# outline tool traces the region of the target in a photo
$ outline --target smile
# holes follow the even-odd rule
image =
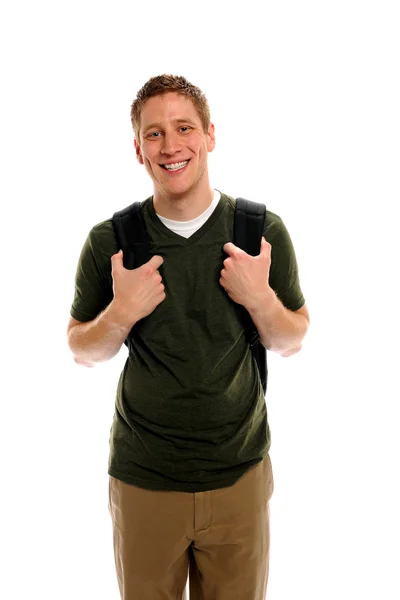
[[[167,165],[160,165],[161,167],[170,172],[179,172],[183,171],[189,162],[189,160],[185,161],[179,162],[176,163],[172,163]]]

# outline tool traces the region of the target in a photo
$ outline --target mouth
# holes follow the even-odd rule
[[[190,158],[189,160],[166,164],[160,164],[160,168],[161,167],[166,171],[172,174],[173,173],[179,173],[183,172],[186,168],[190,161]]]

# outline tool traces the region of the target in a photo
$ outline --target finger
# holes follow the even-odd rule
[[[119,251],[119,252],[111,256],[111,259],[112,265],[119,264],[123,264],[123,252],[121,248]]]
[[[147,262],[156,269],[157,269],[163,264],[164,260],[161,256],[157,255],[155,255]]]
[[[232,242],[228,242],[223,246],[223,250],[228,254],[232,252],[235,248],[237,248]]]

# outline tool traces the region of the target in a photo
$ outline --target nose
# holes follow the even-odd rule
[[[174,131],[164,132],[163,142],[161,148],[161,153],[164,154],[173,155],[180,151],[182,147],[181,141],[177,132]]]

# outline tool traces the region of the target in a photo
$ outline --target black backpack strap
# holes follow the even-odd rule
[[[141,202],[136,202],[131,205],[113,214],[112,222],[118,248],[123,250],[123,264],[125,268],[131,270],[139,267],[150,260],[151,256],[149,248],[147,230],[141,212]],[[124,343],[129,347],[132,341],[136,324],[129,333],[127,338]]]
[[[136,202],[122,210],[115,212],[112,219],[114,231],[116,237],[118,248],[123,250],[123,264],[126,269],[134,269],[149,261],[151,257],[148,242],[148,237],[144,221],[141,212],[141,202]]]
[[[234,244],[236,245],[252,256],[256,256],[260,254],[261,241],[265,227],[266,211],[266,206],[260,203],[256,203],[242,198],[237,198],[234,223]],[[267,379],[267,359],[266,350],[260,341],[259,334],[251,318],[249,312],[242,307],[243,320],[248,342],[251,346],[252,352],[259,370],[261,380],[264,393],[266,393]]]
[[[236,198],[236,208],[234,224],[234,233],[235,245],[245,250],[248,255],[256,256],[260,254],[261,239],[263,234],[265,224],[266,212],[266,205],[241,198]]]

